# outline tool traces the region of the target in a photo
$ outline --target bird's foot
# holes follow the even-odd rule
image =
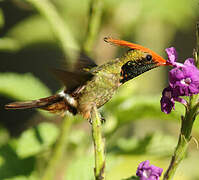
[[[103,124],[107,121],[106,120],[104,117],[100,117],[101,124]],[[91,126],[93,122],[91,118],[88,120],[88,121]]]

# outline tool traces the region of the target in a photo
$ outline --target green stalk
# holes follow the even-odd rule
[[[104,180],[105,178],[105,151],[104,142],[102,136],[102,130],[100,114],[98,112],[96,106],[95,106],[92,111],[91,117],[92,121],[92,136],[94,144],[95,162],[95,166],[94,170],[95,178],[97,180]],[[90,55],[93,47],[94,42],[98,34],[101,21],[102,9],[104,0],[91,0],[90,2],[89,17],[88,22],[87,33],[84,42],[82,46],[82,49],[85,54]]]
[[[172,157],[169,167],[164,175],[164,180],[169,180],[173,179],[174,173],[175,175],[176,170],[180,163],[186,155],[188,146],[191,139],[191,135],[193,124],[195,120],[197,113],[199,105],[199,95],[195,95],[191,97],[185,112],[185,117],[182,116],[181,127],[181,131],[179,136],[178,143],[173,156]],[[195,53],[194,51],[195,59],[195,63],[199,69],[198,57],[199,41],[199,24],[197,23],[196,29],[197,47]]]
[[[64,157],[64,155],[66,151],[68,143],[68,138],[74,118],[73,117],[69,118],[67,117],[69,116],[65,116],[65,117],[62,121],[60,132],[60,134],[58,138],[57,142],[53,150],[52,154],[48,163],[48,165],[43,175],[42,180],[54,180],[55,178],[56,173],[58,169],[57,169],[59,165],[62,161]]]
[[[92,110],[91,118],[92,120],[92,136],[94,144],[95,158],[95,169],[94,167],[95,179],[98,180],[104,180],[105,178],[105,152],[104,141],[102,137],[102,127],[100,115],[95,105]]]
[[[196,49],[194,53],[195,59],[196,61],[195,62],[197,67],[199,68],[199,58],[198,60],[199,52],[199,22],[197,22],[196,25],[196,41],[197,45],[196,43]]]
[[[54,33],[55,36],[58,40],[61,46],[66,57],[68,57],[67,61],[68,60],[74,59],[74,54],[71,53],[71,47],[74,48],[78,49],[78,46],[69,29],[64,21],[57,12],[57,11],[52,3],[48,0],[22,0],[29,3],[36,8],[36,9],[39,13],[45,17]]]
[[[198,107],[197,103],[198,99],[198,96],[196,96],[190,99],[190,105],[187,110],[185,114],[185,117],[182,117],[181,126],[181,131],[179,136],[178,143],[171,161],[169,167],[166,172],[164,176],[164,180],[171,180],[173,177],[176,171],[176,170],[180,163],[182,161],[186,154],[189,143],[191,139],[191,134],[194,121],[196,116],[196,112]]]
[[[91,51],[95,40],[98,33],[101,21],[101,19],[103,4],[104,0],[91,0],[90,3],[90,9],[87,31],[86,38],[83,45],[83,51],[88,55],[89,55]]]

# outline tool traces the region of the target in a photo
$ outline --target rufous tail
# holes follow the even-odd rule
[[[49,111],[53,113],[57,113],[62,114],[67,111],[68,111],[75,115],[77,112],[76,113],[76,108],[72,107],[63,96],[60,96],[59,94],[48,97],[44,98],[43,98],[36,100],[20,102],[13,102],[6,105],[5,104],[5,109],[23,109],[38,108],[43,109]]]

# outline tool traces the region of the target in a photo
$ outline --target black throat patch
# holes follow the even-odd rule
[[[125,83],[127,81],[136,77],[141,74],[154,68],[157,67],[156,63],[153,61],[147,61],[144,57],[142,60],[136,61],[129,61],[122,66],[120,75],[121,77],[120,81],[121,83]]]

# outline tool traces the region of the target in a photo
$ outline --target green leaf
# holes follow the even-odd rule
[[[154,0],[149,0],[151,1],[145,0],[141,1],[137,0],[134,1],[130,0],[123,1],[113,0],[105,0],[105,4],[107,11],[113,11],[114,8],[113,17],[112,16],[111,22],[114,22],[114,25],[119,27],[116,28],[126,28],[127,31],[132,28],[132,26],[128,26],[128,24],[137,23],[135,24],[142,23],[146,20],[151,19],[159,20],[165,23],[169,23],[174,25],[178,28],[182,28],[184,27],[188,28],[191,24],[197,17],[198,13],[197,9],[198,5],[197,6],[197,1],[177,0],[173,1],[174,0],[160,0],[162,1]],[[120,15],[124,13],[125,13],[125,17],[124,17]],[[127,11],[130,7],[131,11]],[[118,23],[118,19],[119,21],[121,23]],[[108,7],[113,7],[111,8]],[[186,23],[183,22],[188,22]]]
[[[145,18],[146,16],[150,18],[157,18],[157,16],[162,20],[167,21],[176,25],[179,27],[185,26],[188,27],[194,18],[195,16],[195,19],[198,14],[197,7],[197,1],[178,0],[172,1],[174,0],[161,0],[163,1],[152,0],[149,2],[148,0],[144,0],[142,10],[142,17]],[[149,9],[153,9],[153,11],[146,11]],[[188,23],[183,23],[186,22]]]
[[[180,122],[181,118],[181,115],[184,115],[185,110],[184,106],[180,103],[176,102],[175,105],[175,110],[171,110],[173,111],[169,114],[166,114],[161,111],[160,102],[160,100],[161,96],[156,95],[152,96],[148,95],[143,96],[141,95],[129,94],[133,96],[128,96],[126,95],[122,96],[118,95],[115,97],[108,103],[104,106],[103,111],[106,115],[106,119],[108,122],[110,117],[111,119],[109,120],[115,119],[113,120],[118,122],[114,122],[114,126],[109,133],[110,133],[123,125],[124,125],[130,122],[142,119],[147,119],[162,120],[176,122]],[[199,116],[197,116],[194,124],[194,128],[198,133],[199,131]]]
[[[28,176],[33,170],[35,163],[35,159],[34,157],[22,158],[18,157],[18,156],[14,150],[10,145],[5,145],[0,147],[0,179],[3,180],[8,178],[9,179],[19,176]]]
[[[81,179],[82,180],[94,180],[94,160],[93,155],[89,155],[85,156],[79,157],[71,162],[73,163],[69,165],[65,174],[65,179],[77,180]]]
[[[17,42],[19,47],[22,48],[27,46],[28,45],[41,42],[51,42],[56,43],[55,39],[51,30],[48,24],[44,18],[38,15],[33,15],[35,16],[31,16],[18,23],[7,32],[6,37],[11,38]],[[33,28],[33,27],[37,27],[38,28]]]
[[[2,9],[0,7],[0,29],[4,26],[5,22],[4,21],[4,17]]]
[[[89,152],[90,153],[82,156],[82,155],[77,156],[75,159],[73,159],[67,168],[64,179],[75,180],[94,180],[94,162],[95,164],[94,158],[94,154]],[[117,163],[118,161],[114,158],[116,157],[108,154],[107,153],[106,160],[106,169],[104,170],[108,171],[106,172],[111,171],[112,167],[114,167]],[[110,179],[112,180],[112,178]]]
[[[15,176],[17,177],[9,178],[4,179],[6,180],[26,180],[30,179],[24,176]]]
[[[16,151],[19,157],[27,157],[38,154],[39,153],[49,148],[55,142],[57,138],[59,133],[58,129],[54,124],[48,123],[42,123],[38,125],[38,132],[33,128],[30,129],[22,133],[22,134],[20,137],[20,138],[13,142],[15,147],[16,147]]]
[[[163,134],[159,132],[157,132],[155,133],[149,134],[144,137],[145,138],[139,139],[137,138],[133,136],[133,137],[127,139],[123,138],[119,138],[117,142],[119,153],[132,154],[146,154],[163,156],[167,156],[171,154],[172,154],[174,148],[175,148],[177,140],[171,136]]]
[[[19,42],[11,38],[3,37],[5,38],[0,38],[0,51],[11,51],[11,52],[19,50],[20,46]]]
[[[139,177],[135,176],[132,176],[126,179],[122,179],[125,180],[139,180]]]
[[[18,100],[23,100],[21,101],[27,100],[38,99],[38,98],[50,96],[50,94],[51,94],[49,90],[39,79],[28,73],[27,74],[7,73],[0,73],[0,93]]]
[[[134,95],[134,96],[127,98],[129,99],[119,97],[119,96],[105,106],[104,111],[106,111],[109,113],[114,115],[118,120],[118,126],[122,124],[124,124],[128,123],[132,121],[148,118],[168,120],[179,120],[180,116],[180,114],[183,114],[184,108],[182,104],[176,103],[176,110],[171,113],[172,114],[167,115],[161,111],[160,104],[160,96],[146,96],[148,95],[142,96],[138,96]]]

